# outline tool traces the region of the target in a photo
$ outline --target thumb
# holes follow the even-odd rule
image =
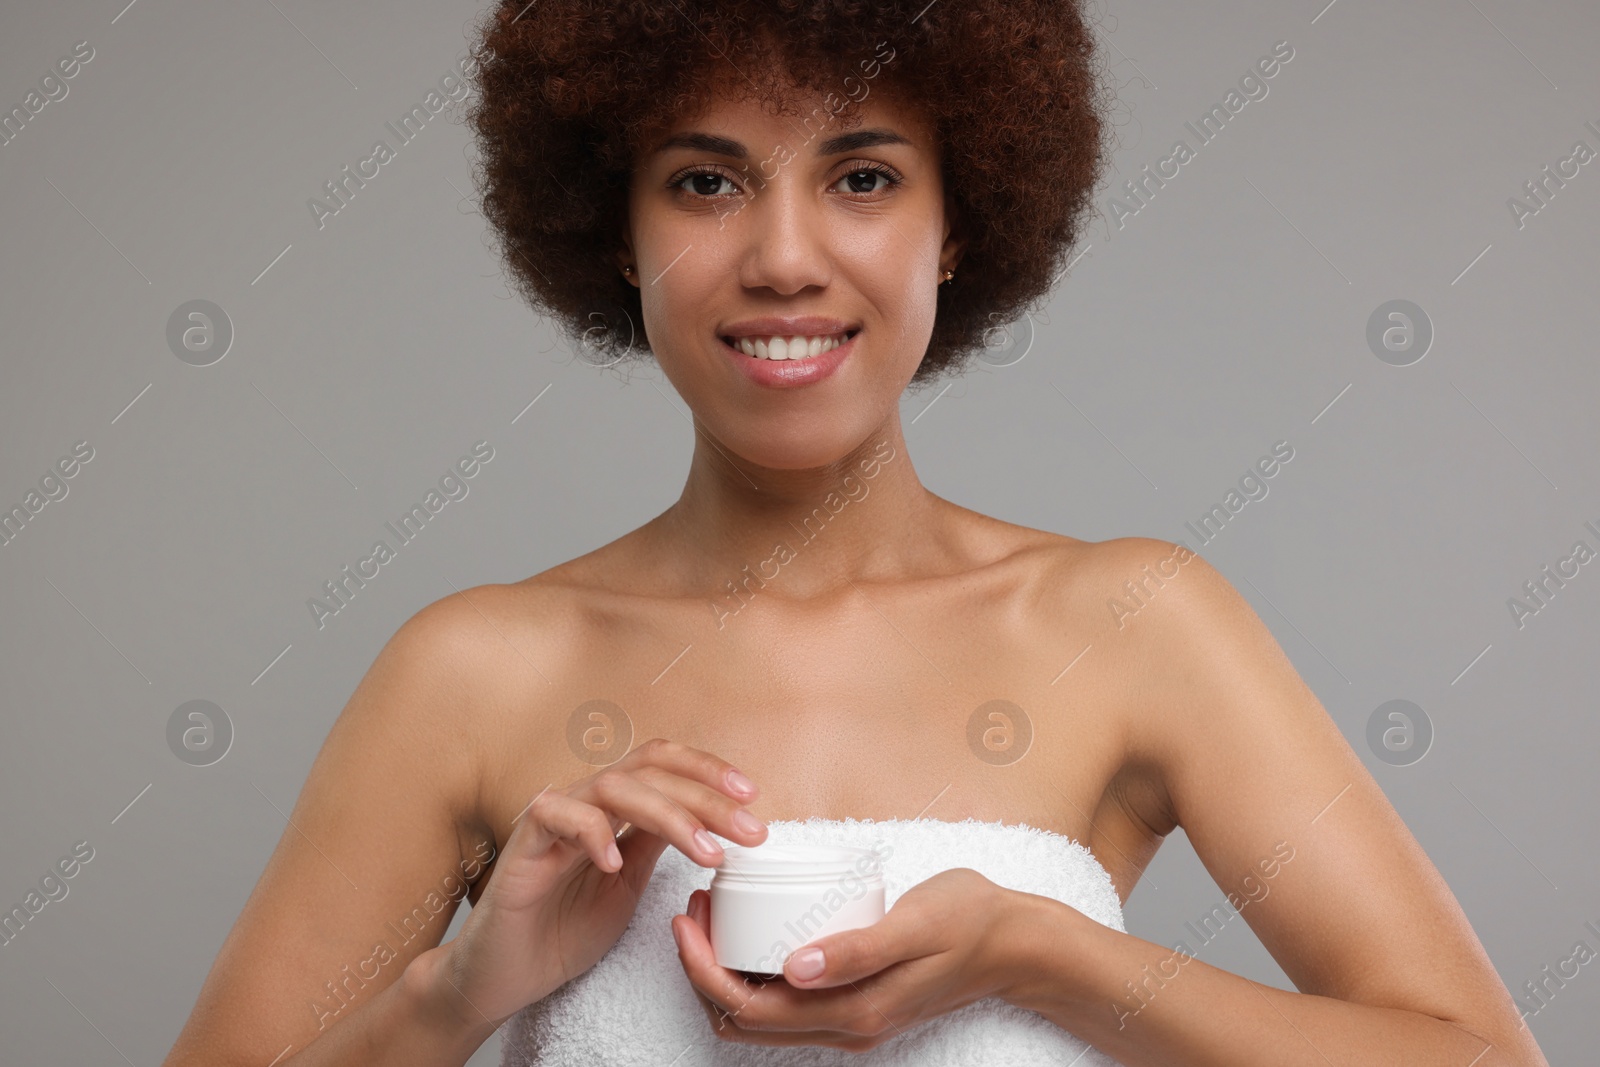
[[[783,977],[792,985],[806,989],[819,989],[842,985],[877,973],[900,961],[925,954],[916,936],[917,927],[895,917],[892,909],[884,919],[873,925],[832,934],[809,943],[786,958]]]
[[[637,898],[642,893],[652,873],[657,861],[667,846],[666,839],[635,827],[630,827],[615,842],[624,861],[619,873]]]

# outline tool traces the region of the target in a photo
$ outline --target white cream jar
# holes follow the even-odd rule
[[[889,850],[885,845],[875,849],[815,844],[771,842],[753,847],[727,845],[710,886],[710,940],[719,966],[764,975],[781,974],[787,956],[804,945],[833,933],[873,925],[884,917],[886,904],[881,865]]]

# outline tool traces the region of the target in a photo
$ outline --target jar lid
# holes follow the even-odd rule
[[[868,881],[881,878],[883,856],[872,849],[838,845],[770,842],[755,846],[724,845],[724,861],[716,868],[715,881],[737,884],[797,884],[840,879],[853,874]]]

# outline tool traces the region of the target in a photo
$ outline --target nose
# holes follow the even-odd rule
[[[795,182],[780,172],[778,178],[756,191],[745,207],[728,224],[742,225],[744,248],[738,271],[740,283],[747,288],[765,288],[788,297],[810,286],[826,286],[832,276],[828,228],[820,206]]]

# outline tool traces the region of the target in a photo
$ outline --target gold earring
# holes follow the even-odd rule
[[[954,274],[953,270],[945,270],[943,273],[943,278],[945,283],[950,282],[953,278]]]
[[[627,265],[623,267],[623,273],[626,275],[631,275],[634,269],[631,265]]]

